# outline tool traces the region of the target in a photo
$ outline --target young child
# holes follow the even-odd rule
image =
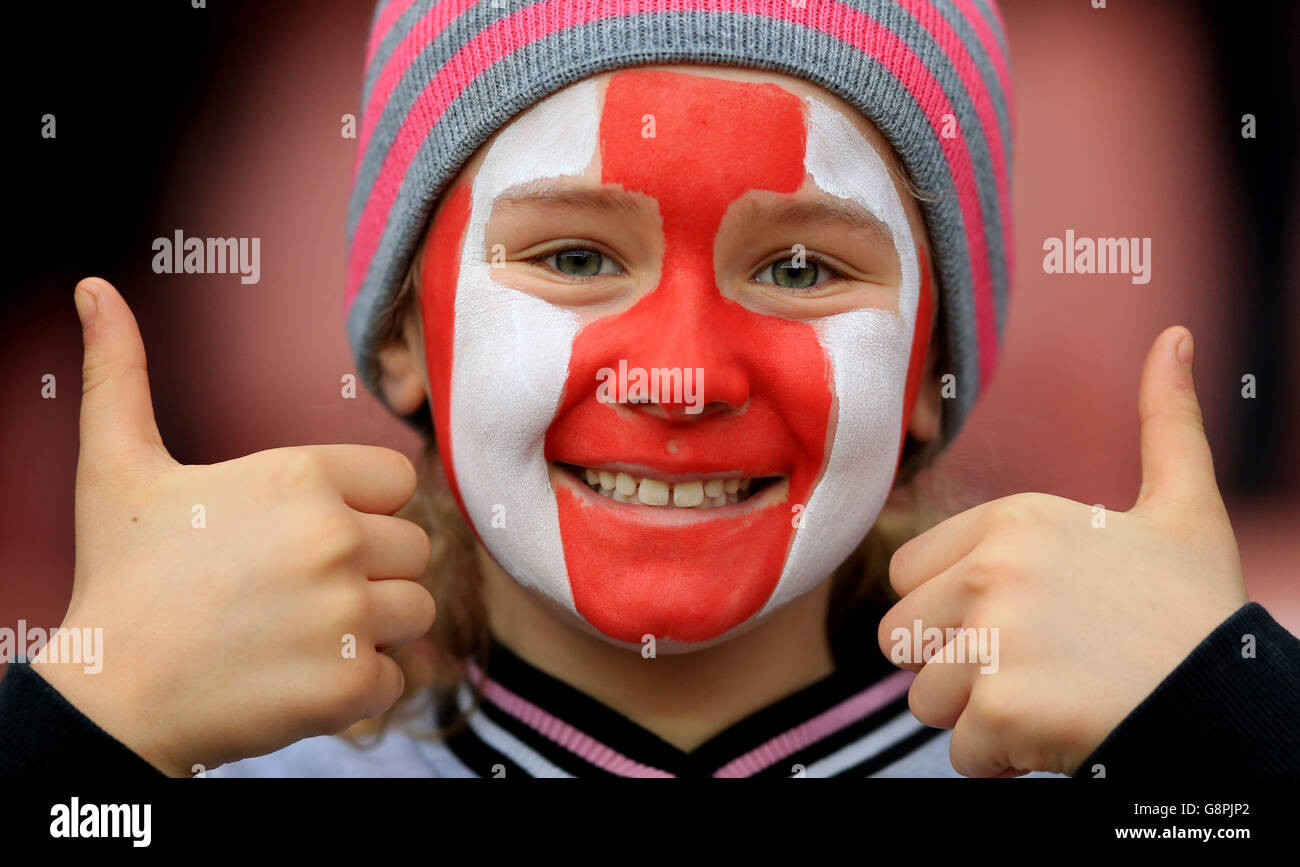
[[[40,658],[0,684],[0,733],[10,774],[51,761],[124,773],[241,775],[594,776],[1144,775],[1210,767],[1243,774],[1300,774],[1295,686],[1300,644],[1246,597],[1234,538],[1216,486],[1191,379],[1191,335],[1172,327],[1154,342],[1141,382],[1143,482],[1136,506],[1098,526],[1090,506],[1032,493],[980,505],[910,539],[921,520],[903,489],[956,433],[994,369],[1009,280],[1010,117],[1005,39],[987,0],[874,0],[851,4],[442,3],[380,2],[369,47],[349,230],[348,325],[362,377],[390,408],[429,434],[429,460],[420,478],[402,455],[361,445],[278,449],[213,466],[180,467],[166,454],[152,417],[140,337],[123,299],[103,281],[84,280],[76,293],[86,341],[74,594],[64,626],[104,626],[106,663],[98,675]],[[383,714],[368,743],[328,736]],[[189,525],[193,503],[205,505],[206,527]],[[18,711],[43,723],[17,735]]]

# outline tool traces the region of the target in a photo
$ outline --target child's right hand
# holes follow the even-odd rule
[[[436,612],[431,594],[416,581],[430,558],[430,539],[416,524],[389,516],[411,499],[417,476],[408,458],[390,449],[355,445],[327,445],[272,449],[219,464],[184,466],[168,455],[154,420],[141,337],[129,307],[113,287],[93,277],[80,283],[76,292],[85,348],[75,511],[76,553],[74,587],[63,627],[103,628],[102,671],[90,675],[76,662],[33,662],[35,669],[88,717],[158,768],[175,777],[278,749],[305,737],[338,731],[389,708],[403,691],[404,677],[396,662],[381,652],[426,634]]]

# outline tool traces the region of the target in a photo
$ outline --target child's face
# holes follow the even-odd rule
[[[782,74],[675,65],[617,70],[586,79],[537,104],[489,139],[444,193],[426,243],[421,298],[428,387],[441,455],[458,502],[484,545],[513,579],[552,600],[586,630],[632,645],[653,634],[661,650],[702,647],[732,635],[825,580],[870,529],[891,489],[931,329],[928,270],[920,212],[885,167],[894,158],[868,121],[828,91]]]

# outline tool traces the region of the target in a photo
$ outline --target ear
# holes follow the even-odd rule
[[[404,321],[402,338],[391,341],[380,348],[377,354],[381,376],[381,387],[385,401],[395,412],[405,415],[415,412],[426,399],[427,389],[423,350],[417,315],[412,310]]]

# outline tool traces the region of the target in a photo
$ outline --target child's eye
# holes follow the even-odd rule
[[[625,272],[615,259],[595,249],[575,246],[543,253],[525,260],[531,263],[540,263],[568,277],[584,278],[609,275],[619,275]]]
[[[844,279],[844,275],[813,254],[803,254],[801,265],[796,263],[794,257],[788,256],[773,262],[763,268],[751,278],[754,282],[768,283],[793,294],[811,293],[826,283]]]

